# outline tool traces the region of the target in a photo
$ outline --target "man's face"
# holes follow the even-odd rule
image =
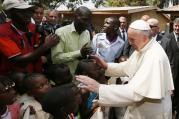
[[[89,16],[81,13],[82,14],[76,14],[75,17],[75,26],[76,26],[78,30],[83,31],[85,31],[86,30],[88,26],[89,20],[90,19]]]
[[[33,18],[37,24],[39,24],[43,21],[42,20],[44,13],[44,9],[39,7],[38,8],[34,10],[34,13]]]
[[[155,25],[150,25],[151,31],[151,33],[153,37],[157,35],[159,32],[159,26]]]
[[[49,12],[47,19],[48,17],[48,22],[51,24],[56,24],[58,21],[59,20],[58,13],[54,11],[50,11],[52,12]]]
[[[103,32],[108,33],[114,32],[114,27],[113,20],[109,18],[106,18],[104,22],[104,24],[102,30]]]
[[[176,34],[179,35],[179,23],[174,23],[173,25],[173,29]]]
[[[139,51],[142,47],[143,48],[144,45],[146,43],[144,42],[146,38],[147,37],[142,34],[140,34],[140,32],[136,30],[129,28],[128,31],[128,38],[129,42],[135,50]]]
[[[127,23],[126,19],[122,18],[119,19],[120,25],[121,30],[122,29],[126,29],[127,25]]]
[[[48,81],[48,79],[42,76],[38,77],[37,78],[30,81],[30,84],[34,85],[33,86],[31,90],[30,89],[31,94],[35,97],[40,97],[51,89],[51,87]]]
[[[12,13],[13,12],[12,20],[17,23],[22,24],[29,24],[31,22],[31,18],[33,14],[33,12],[34,12],[32,8],[27,8],[29,9],[13,9]]]
[[[159,32],[159,26],[156,22],[151,20],[152,21],[147,21],[149,24],[151,29],[151,33],[153,37],[157,35]]]

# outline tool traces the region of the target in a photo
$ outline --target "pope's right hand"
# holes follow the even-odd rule
[[[96,63],[102,68],[106,70],[107,68],[107,63],[106,63],[104,59],[103,61],[103,59],[96,55],[90,55],[90,59],[93,59],[95,63]]]
[[[99,86],[100,84],[95,80],[87,76],[81,75],[77,75],[79,76],[75,76],[76,80],[80,81],[81,83],[82,84],[77,87],[84,89],[85,89],[92,92],[98,93],[99,91]]]

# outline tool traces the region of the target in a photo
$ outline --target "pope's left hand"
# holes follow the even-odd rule
[[[75,76],[76,80],[80,81],[82,84],[83,85],[79,85],[79,88],[83,88],[88,90],[92,92],[98,93],[99,92],[99,88],[100,84],[95,80],[89,77],[82,75],[77,75],[79,76]]]

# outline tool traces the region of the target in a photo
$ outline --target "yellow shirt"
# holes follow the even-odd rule
[[[55,65],[56,64],[64,63],[68,65],[72,74],[74,75],[74,74],[78,61],[77,57],[81,56],[80,51],[80,50],[84,44],[85,45],[86,43],[89,43],[90,46],[90,35],[88,31],[87,30],[83,31],[80,35],[75,29],[74,24],[73,22],[72,24],[62,27],[56,30],[56,34],[61,38],[60,42],[54,47],[52,48],[51,53],[52,57],[52,61]]]

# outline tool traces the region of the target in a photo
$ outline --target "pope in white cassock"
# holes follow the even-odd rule
[[[103,61],[103,60],[96,56],[90,56],[95,59],[97,63],[103,67],[106,71],[106,76],[116,76],[114,77],[128,76],[130,79],[129,83],[124,85],[108,85],[100,84],[94,80],[86,76],[81,76],[83,75],[76,76],[76,79],[84,84],[80,87],[90,91],[95,92],[99,94],[99,100],[98,102],[100,106],[110,106],[115,107],[128,106],[127,110],[125,114],[124,119],[172,119],[172,108],[171,99],[170,95],[172,90],[174,90],[173,82],[172,77],[169,61],[165,52],[161,46],[156,40],[151,38],[150,31],[150,27],[148,23],[142,20],[137,20],[130,24],[128,31],[129,42],[135,49],[134,53],[130,57],[127,61],[120,63],[107,63]]]

